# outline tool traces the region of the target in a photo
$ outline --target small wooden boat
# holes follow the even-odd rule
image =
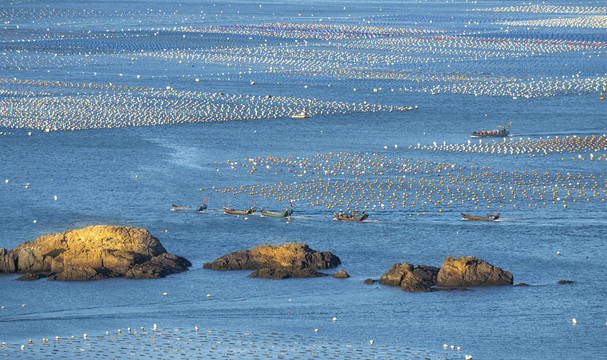
[[[291,118],[309,118],[313,115],[307,113],[304,111],[302,111],[302,112],[291,115]]]
[[[471,136],[471,137],[476,138],[480,138],[501,137],[505,137],[509,135],[509,130],[511,123],[508,123],[508,125],[500,125],[496,127],[500,129],[501,130],[481,131],[474,131]]]
[[[484,131],[475,131],[471,136],[471,137],[475,138],[479,138],[500,137],[505,137],[509,135],[509,133],[508,129],[504,128],[500,130]]]
[[[494,221],[498,219],[500,215],[496,213],[495,215],[487,214],[487,216],[481,216],[469,215],[461,213],[462,217],[463,220],[482,221]]]
[[[292,215],[293,211],[292,209],[286,209],[280,213],[267,211],[263,209],[260,209],[261,215],[265,217],[269,217],[282,218],[289,217]]]
[[[172,205],[171,211],[186,212],[202,212],[207,209],[207,205],[205,204],[201,204],[200,206],[196,207],[189,207],[172,204],[171,207]]]
[[[255,212],[255,208],[251,207],[250,209],[242,210],[236,210],[231,208],[223,207],[223,211],[227,214],[234,215],[249,215],[254,213]]]
[[[368,218],[368,214],[364,213],[362,215],[358,216],[345,215],[341,214],[334,213],[334,216],[336,220],[343,221],[356,221],[360,222],[363,221]]]

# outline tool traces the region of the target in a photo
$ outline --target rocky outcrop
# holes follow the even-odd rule
[[[503,270],[488,263],[483,260],[477,259],[471,256],[463,257],[455,259],[449,256],[445,260],[437,276],[437,285],[447,287],[465,287],[488,286],[513,285],[513,277],[511,273]]]
[[[415,267],[412,264],[405,263],[401,264],[394,264],[390,270],[380,278],[379,283],[382,284],[392,286],[399,286],[403,291],[416,292],[428,292],[432,291],[432,286],[436,285],[436,278],[439,271],[438,268],[422,265]]]
[[[51,280],[94,280],[112,277],[143,278],[158,278],[177,272],[186,271],[191,264],[187,259],[168,254],[158,239],[144,229],[125,227],[100,225],[54,234],[43,235],[31,242],[25,242],[10,250],[0,249],[0,272],[14,273],[14,272],[27,274],[19,280],[26,280],[47,277]]]
[[[379,283],[381,284],[400,287],[403,291],[414,292],[428,292],[436,290],[444,290],[448,288],[474,287],[479,286],[512,285],[513,281],[512,274],[497,267],[495,267],[482,260],[476,259],[473,257],[462,257],[458,259],[447,257],[441,268],[422,265],[416,267],[411,264],[406,263],[400,264],[394,264],[390,270],[380,278]]]
[[[4,248],[3,248],[1,249],[0,250],[0,272],[13,273],[16,271],[16,261],[15,257],[13,253]]]
[[[349,278],[350,276],[345,270],[341,269],[333,274],[332,277],[337,278],[346,279],[344,278]]]
[[[240,250],[221,257],[211,262],[205,263],[203,267],[207,269],[219,270],[223,271],[230,270],[256,270],[250,277],[259,277],[275,279],[281,279],[293,277],[312,277],[327,276],[327,274],[320,273],[315,270],[333,268],[341,263],[338,257],[328,252],[321,252],[310,249],[306,244],[298,243],[290,243],[280,246],[264,245],[247,250]]]

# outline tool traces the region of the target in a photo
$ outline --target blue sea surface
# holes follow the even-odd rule
[[[372,38],[364,55],[358,38],[338,39],[309,38],[307,47],[340,45],[332,56],[343,56],[342,68],[373,72],[406,73],[421,79],[427,75],[472,77],[468,86],[480,90],[500,76],[514,82],[579,78],[604,84],[607,73],[606,50],[605,28],[506,26],[497,22],[598,16],[593,14],[473,11],[480,8],[526,6],[526,2],[498,1],[298,1],[222,2],[200,1],[29,1],[4,1],[0,6],[0,78],[146,87],[162,91],[168,85],[180,94],[200,92],[298,98],[334,102],[412,107],[418,110],[320,113],[304,120],[275,115],[250,119],[147,126],[156,114],[136,113],[143,125],[54,131],[12,121],[6,102],[98,97],[126,99],[127,92],[0,82],[0,241],[0,248],[10,249],[37,236],[100,224],[147,228],[170,253],[186,257],[194,265],[186,272],[152,280],[110,279],[90,282],[14,281],[18,274],[0,274],[0,342],[23,345],[26,341],[152,326],[267,332],[313,336],[315,328],[325,338],[440,351],[445,343],[463,348],[447,358],[504,359],[603,359],[607,354],[607,290],[606,149],[578,148],[575,152],[510,154],[439,150],[440,144],[466,146],[473,130],[489,130],[511,121],[511,140],[523,143],[558,138],[589,138],[607,133],[607,103],[585,85],[538,96],[476,95],[445,87],[435,93],[410,80],[367,77],[342,79],[326,74],[321,61],[334,65],[323,51],[287,66],[277,50],[289,47],[308,53],[301,38],[248,34],[178,32],[173,27],[195,28],[286,23],[425,30],[420,36],[460,36],[598,43],[603,47],[530,55],[521,50],[497,50],[471,46],[469,54],[427,51],[416,47],[424,61],[373,63],[398,51]],[[572,188],[572,182],[596,179],[597,188],[586,188],[576,202],[539,204],[522,199],[475,205],[473,201],[418,207],[368,207],[369,220],[359,224],[333,221],[333,209],[311,205],[317,198],[283,200],[221,190],[267,184],[300,184],[309,180],[355,180],[349,173],[298,175],[284,165],[272,164],[272,170],[251,172],[249,159],[313,160],[329,154],[406,163],[456,164],[452,174],[533,172],[574,177],[558,186]],[[249,278],[244,271],[222,272],[203,269],[203,264],[231,252],[266,244],[279,245],[303,241],[313,249],[335,253],[351,277],[273,280]],[[363,284],[366,278],[378,279],[397,262],[440,267],[446,257],[474,256],[513,273],[515,283],[528,283],[528,287],[497,287],[410,294],[389,286]],[[221,207],[283,209],[291,200],[295,214],[290,221],[256,216],[236,217],[223,214]],[[195,60],[221,49],[262,49],[259,63]],[[462,221],[460,213],[500,212],[500,222]],[[208,210],[200,214],[171,212],[170,204],[193,206],[206,200]],[[422,170],[405,174],[408,180],[440,176]],[[368,172],[356,178],[385,181],[396,177]],[[277,69],[319,74],[285,77]],[[579,5],[606,11],[601,2],[583,1]],[[553,1],[555,6],[570,6],[566,1]]]

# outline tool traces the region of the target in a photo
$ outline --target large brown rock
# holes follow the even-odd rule
[[[10,250],[0,249],[0,272],[34,274],[22,277],[23,281],[41,276],[48,276],[50,280],[93,280],[111,277],[146,278],[162,277],[172,273],[184,271],[191,265],[187,259],[168,254],[158,239],[153,236],[145,229],[126,227],[100,225],[54,234],[43,235],[31,242],[25,242]]]
[[[436,277],[439,271],[438,268],[422,265],[415,267],[411,264],[406,263],[400,264],[397,263],[393,265],[389,271],[380,278],[379,283],[381,284],[400,287],[403,291],[416,292],[428,292],[432,291],[432,286],[436,285]]]
[[[4,248],[0,248],[0,272],[14,273],[16,270],[16,261],[15,257],[13,253]]]
[[[211,262],[205,263],[203,267],[207,269],[220,270],[257,270],[249,276],[279,279],[293,277],[311,277],[326,276],[326,274],[319,273],[315,270],[333,268],[341,263],[338,257],[328,252],[321,252],[310,249],[306,244],[298,243],[291,243],[280,246],[264,245],[247,250],[240,250],[221,257]]]
[[[390,270],[380,278],[379,283],[385,285],[400,287],[402,290],[410,292],[428,292],[436,290],[445,290],[448,288],[471,287],[502,285],[513,285],[513,279],[512,274],[497,267],[495,267],[482,260],[470,256],[457,259],[448,256],[440,269],[435,267],[422,265],[415,267],[411,264],[406,263],[398,264],[394,264]]]
[[[483,260],[477,259],[471,256],[463,257],[456,259],[449,256],[445,260],[437,276],[437,285],[447,287],[459,287],[513,285],[513,277],[511,273],[503,270],[490,264]]]

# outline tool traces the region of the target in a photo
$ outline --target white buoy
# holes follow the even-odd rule
[[[83,339],[86,339],[87,338],[87,334],[85,334],[87,333],[83,334]]]
[[[58,198],[57,195],[54,195],[54,201],[57,201]]]
[[[154,324],[153,326],[153,330],[157,330],[157,324]]]
[[[572,324],[575,325],[577,324],[577,322],[576,318],[573,318],[572,320]]]
[[[333,317],[332,321],[335,322],[337,321],[337,318],[335,317]]]

